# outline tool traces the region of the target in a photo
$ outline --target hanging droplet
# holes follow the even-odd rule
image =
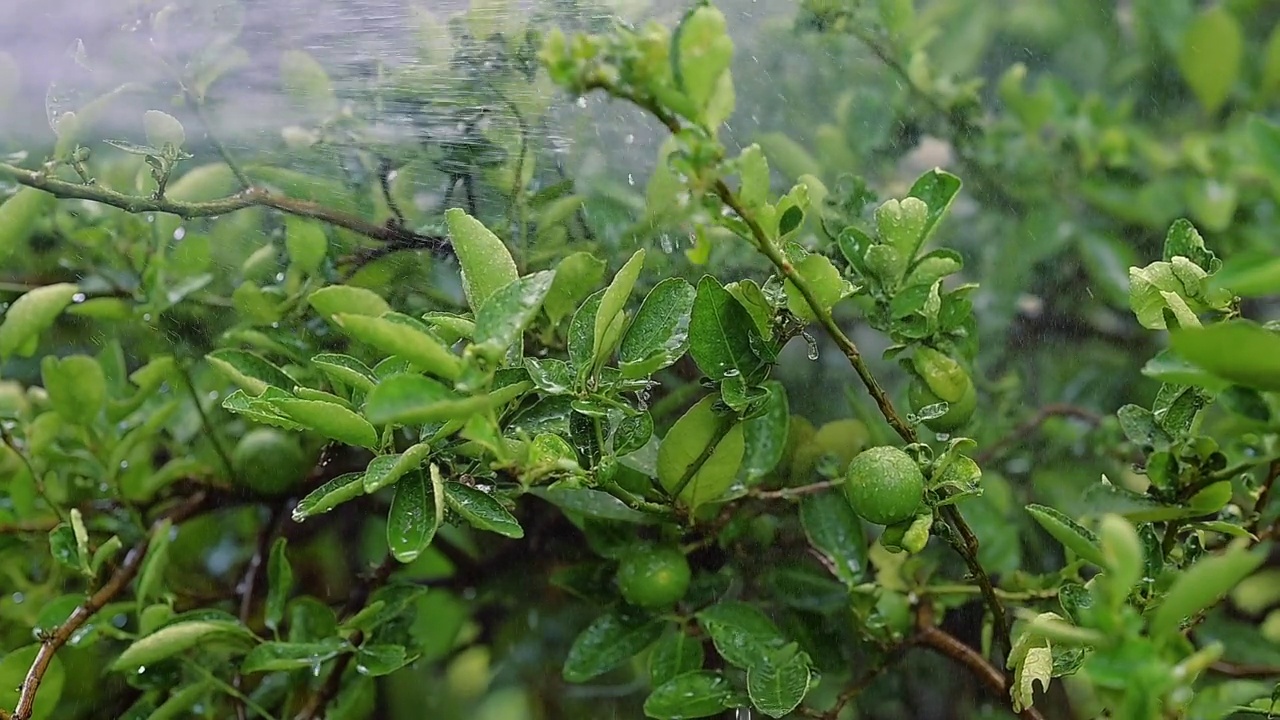
[[[807,352],[807,358],[812,361],[818,360],[819,356],[819,348],[817,340],[812,335],[805,331],[801,331],[801,336],[806,343],[808,351]]]

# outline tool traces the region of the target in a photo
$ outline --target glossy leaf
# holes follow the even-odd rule
[[[311,643],[267,642],[253,648],[243,659],[240,666],[240,671],[247,674],[316,668],[350,649],[347,641],[335,637],[324,641]]]
[[[923,246],[931,237],[942,218],[950,207],[962,188],[962,182],[958,177],[940,169],[935,168],[919,177],[908,192],[908,196],[920,199],[927,205],[928,211],[917,247]]]
[[[570,682],[581,683],[599,676],[617,667],[645,649],[660,637],[666,625],[662,620],[644,617],[634,617],[611,611],[599,617],[576,637],[570,649],[563,670],[563,677]]]
[[[547,488],[531,488],[528,492],[568,511],[599,519],[644,524],[654,522],[654,517],[629,507],[619,499],[605,492],[587,488],[553,487]]]
[[[339,313],[333,317],[346,334],[383,352],[403,358],[423,370],[439,377],[449,380],[456,380],[462,371],[462,360],[436,339],[407,325],[396,322],[386,317],[376,317]]]
[[[650,684],[656,688],[679,676],[702,669],[704,662],[704,653],[701,639],[695,638],[680,629],[668,630],[651,650],[648,664]]]
[[[607,354],[612,352],[613,348],[605,345],[611,338],[610,332],[621,314],[643,267],[645,252],[642,248],[634,253],[618,272],[601,297],[599,306],[595,314],[591,355],[595,364],[601,364]]]
[[[36,188],[24,187],[0,204],[0,260],[4,260],[16,251],[23,250],[41,218],[48,216],[56,205],[56,198],[52,195]]]
[[[786,645],[786,641],[774,623],[759,608],[745,602],[727,601],[712,605],[698,612],[696,616],[699,624],[711,638],[717,651],[724,660],[735,667],[748,669],[764,661],[769,653]]]
[[[698,283],[697,294],[690,318],[690,354],[703,373],[716,380],[736,376],[745,378],[753,375],[762,364],[754,348],[763,343],[748,312],[740,303],[711,276],[704,276]]]
[[[762,713],[773,718],[781,718],[795,710],[808,693],[812,677],[807,657],[793,645],[769,655],[767,660],[752,665],[747,672],[747,689],[753,705]]]
[[[354,389],[367,392],[373,388],[377,381],[373,371],[360,361],[347,355],[331,353],[323,353],[310,358],[313,364],[332,380],[343,383]]]
[[[729,680],[717,672],[699,671],[678,676],[657,687],[645,701],[644,710],[647,717],[657,720],[682,720],[717,716],[729,708],[738,706],[737,694]]]
[[[0,322],[0,360],[19,354],[28,356],[34,352],[33,343],[39,335],[52,324],[80,291],[77,285],[69,283],[58,283],[37,288],[26,292],[9,306]]]
[[[325,483],[308,494],[295,507],[291,515],[295,522],[301,522],[307,518],[326,513],[341,504],[364,494],[363,472],[354,472],[341,475]]]
[[[836,577],[850,587],[856,586],[865,580],[869,565],[867,540],[860,520],[853,511],[843,494],[838,489],[802,497],[800,504],[800,518],[806,536],[813,547],[829,560],[829,566]]]
[[[388,516],[386,532],[389,550],[400,563],[412,563],[430,544],[443,519],[444,511],[444,499],[430,488],[426,477],[420,472],[415,472],[397,482]]]
[[[419,443],[412,446],[402,453],[376,456],[367,466],[363,480],[365,492],[370,495],[383,488],[394,484],[403,476],[418,469],[425,463],[431,452],[429,443]]]
[[[369,422],[352,411],[338,404],[320,401],[293,399],[279,399],[271,401],[271,405],[277,408],[298,424],[334,440],[359,447],[372,448],[378,444],[377,432]]]
[[[780,462],[786,449],[790,424],[790,413],[787,394],[783,385],[771,379],[763,385],[769,393],[760,415],[743,422],[744,446],[743,468],[748,482],[756,481],[773,472]]]
[[[360,315],[378,318],[392,309],[381,296],[365,288],[341,285],[329,285],[313,292],[307,297],[308,302],[316,312],[322,316],[330,318],[340,313],[351,315]]]
[[[447,482],[444,486],[446,499],[450,508],[459,514],[475,527],[511,538],[518,539],[524,537],[524,531],[516,520],[492,495],[472,487],[456,482]]]
[[[667,278],[654,287],[646,297],[622,340],[619,350],[620,368],[624,377],[646,377],[678,360],[688,348],[690,315],[697,291],[682,278]]]
[[[694,508],[720,497],[731,485],[741,464],[745,448],[742,424],[731,417],[719,416],[713,412],[716,396],[708,396],[692,407],[673,426],[661,443],[658,455],[657,471],[659,483],[670,493],[677,494],[684,505]]]
[[[224,377],[252,396],[262,395],[270,386],[289,392],[299,383],[271,362],[254,353],[242,350],[223,349],[212,352],[205,356],[210,365]]]
[[[397,374],[384,380],[369,394],[364,408],[365,416],[375,425],[396,424],[420,424],[443,421],[463,421],[475,415],[503,405],[518,397],[529,388],[530,384],[526,383],[503,387],[491,393],[467,396],[458,394],[439,382],[423,376],[411,374]]]
[[[477,313],[488,299],[501,288],[517,280],[519,275],[513,259],[503,242],[478,220],[458,208],[450,208],[445,213],[453,250],[460,264],[467,303]]]
[[[1107,563],[1102,553],[1097,536],[1057,510],[1044,506],[1032,504],[1027,506],[1027,512],[1055,539],[1069,550],[1085,560],[1101,567],[1106,567]]]
[[[192,620],[168,625],[132,643],[111,663],[111,669],[117,671],[135,671],[139,668],[167,659],[197,646],[216,641],[248,642],[252,637],[251,633],[237,622],[210,620]]]
[[[554,278],[554,272],[544,271],[520,278],[494,291],[485,301],[477,312],[474,339],[477,344],[490,346],[504,351],[521,338],[523,331],[527,329],[540,310]]]

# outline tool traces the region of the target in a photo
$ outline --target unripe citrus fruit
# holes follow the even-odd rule
[[[882,446],[866,450],[853,459],[847,468],[845,486],[846,496],[856,514],[871,522],[882,525],[892,525],[912,518],[923,500],[924,476],[917,463],[907,453],[895,447]]]
[[[669,546],[637,548],[622,559],[617,574],[618,585],[625,599],[631,604],[646,608],[659,608],[671,605],[684,596],[688,589],[691,579],[691,570],[687,560],[677,547]]]
[[[297,439],[284,432],[271,428],[257,428],[242,437],[232,454],[232,462],[239,481],[259,492],[269,494],[280,493],[290,489],[306,478],[311,469],[311,464]]]

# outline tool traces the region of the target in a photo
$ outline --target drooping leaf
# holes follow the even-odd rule
[[[133,671],[184,652],[194,647],[216,641],[249,642],[253,636],[244,626],[237,622],[221,620],[191,620],[167,625],[153,633],[135,641],[117,657],[110,667],[116,671]]]
[[[244,658],[240,666],[240,671],[247,674],[317,668],[324,663],[351,649],[349,645],[343,638],[333,637],[323,641],[307,643],[279,642],[266,642],[253,648]]]
[[[657,687],[645,701],[644,710],[647,717],[657,720],[681,720],[711,717],[722,713],[729,708],[740,706],[737,692],[730,681],[718,672],[698,671],[680,675]]]
[[[666,625],[663,620],[647,617],[632,616],[616,612],[610,612],[601,616],[577,636],[569,651],[563,670],[563,676],[568,682],[580,683],[588,681],[617,667],[649,646],[660,637]]]
[[[340,313],[378,317],[392,310],[381,296],[365,288],[341,285],[330,285],[312,292],[308,297],[308,302],[316,312],[322,316],[330,318]]]
[[[478,489],[456,482],[446,482],[445,487],[445,498],[452,509],[477,528],[499,534],[511,538],[518,539],[524,537],[524,531],[514,517],[491,495]]]
[[[1106,567],[1106,562],[1102,554],[1098,539],[1096,535],[1059,511],[1045,506],[1032,504],[1027,506],[1027,512],[1053,537],[1065,547],[1080,557],[1100,567]]]
[[[770,653],[761,661],[749,667],[747,673],[747,688],[753,706],[768,717],[783,718],[797,708],[809,691],[812,676],[807,656],[793,644]]]
[[[790,413],[787,395],[783,384],[771,379],[764,384],[768,396],[759,415],[743,422],[744,441],[743,466],[748,483],[758,480],[777,468],[786,449],[790,423]]]
[[[369,422],[352,411],[336,403],[312,400],[290,399],[278,399],[270,401],[271,405],[279,409],[295,422],[326,437],[357,447],[374,448],[378,443],[377,432]]]
[[[659,482],[669,493],[677,493],[682,503],[692,508],[719,498],[732,483],[741,464],[745,448],[742,425],[735,418],[716,415],[713,409],[717,397],[708,396],[692,407],[674,424],[659,447],[657,469]]]
[[[443,518],[444,510],[444,499],[432,489],[423,473],[415,471],[398,482],[388,515],[386,532],[389,550],[400,563],[412,563],[430,544]]]

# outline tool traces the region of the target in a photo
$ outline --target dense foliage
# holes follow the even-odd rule
[[[50,135],[2,127],[0,382],[1,718],[254,718],[898,717],[1225,718],[1280,710],[1280,503],[1271,489],[1280,473],[1280,10],[1268,3],[839,0],[682,6],[672,11],[555,0],[528,14],[479,0],[455,18],[415,7],[405,19],[421,48],[416,58],[343,57],[248,42],[263,21],[247,3],[110,3],[124,28],[101,48],[76,43],[70,68],[44,95]],[[32,116],[20,60],[0,52],[0,114]],[[236,84],[269,82],[283,101],[250,112]]]

